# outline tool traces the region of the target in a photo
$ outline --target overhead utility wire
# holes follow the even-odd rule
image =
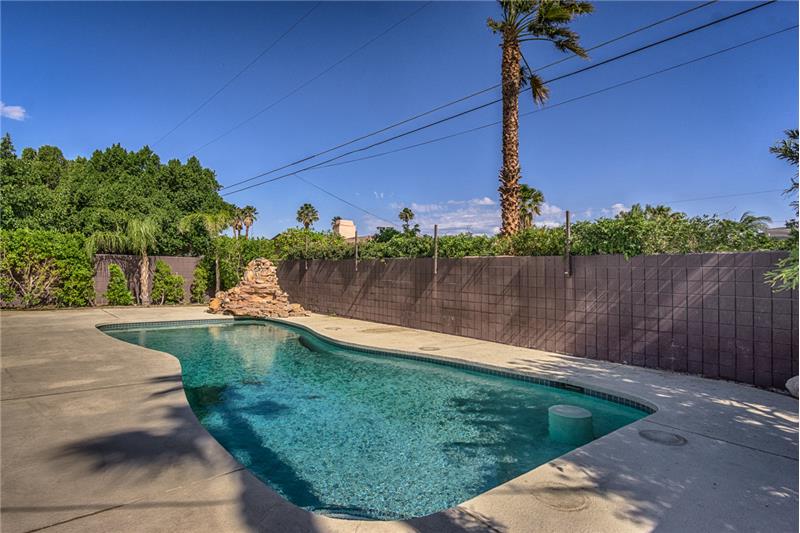
[[[171,129],[161,136],[152,146],[156,146],[179,128],[208,104],[265,55],[316,9],[322,2],[317,2],[283,33],[225,83],[215,92],[212,94]]]
[[[223,196],[243,191],[258,186],[275,181],[318,167],[354,153],[361,152],[437,125],[443,123],[501,102],[503,98],[499,98],[432,122],[379,141],[363,147],[348,151],[316,164],[305,167],[301,169],[231,191],[222,193]],[[564,79],[632,55],[720,23],[745,14],[776,2],[778,0],[771,0],[682,32],[610,58],[593,65],[544,81],[545,84]],[[244,181],[251,181],[268,174],[270,172],[264,172]],[[519,92],[523,93],[530,90],[529,87]]]
[[[397,224],[386,219],[359,206],[333,193],[314,183],[307,180],[301,176],[297,175],[296,178],[305,183],[338,200],[352,207],[376,218],[393,226],[397,226]]]
[[[794,25],[702,56],[641,76],[634,78],[541,108],[519,114],[523,117],[546,111],[593,96],[665,73],[739,48],[797,28],[799,25]],[[365,156],[327,164],[317,168],[324,168],[338,166],[383,156],[446,140],[501,124],[503,120],[498,120],[454,133],[399,148]]]
[[[279,104],[326,74],[345,61],[370,45],[394,29],[414,16],[433,2],[429,1],[390,26],[383,31],[332,64],[313,77],[305,81],[254,114],[230,128],[221,134],[195,149],[187,153],[184,157],[191,155],[220,140],[239,128],[250,122],[265,112]]]
[[[374,136],[456,104],[493,90],[499,88],[502,84],[496,84],[445,103],[390,125],[352,139],[340,144],[273,169],[266,173],[259,175],[258,177],[274,173],[315,158],[365,139]],[[638,28],[621,35],[600,43],[588,49],[587,53],[635,34],[702,8],[717,2],[719,0],[712,0]],[[537,68],[536,73],[563,62],[579,56],[572,54],[558,61]],[[248,178],[222,187],[223,190],[258,178]]]
[[[520,116],[526,116],[560,106],[626,85],[652,77],[697,62],[707,59],[797,28],[798,24],[743,42],[691,60],[680,63],[652,73],[629,80],[580,96],[563,101],[549,107],[524,113]],[[494,122],[445,136],[385,152],[368,156],[325,165],[317,168],[324,168],[342,165],[387,155],[444,140],[499,124],[503,121]],[[714,199],[756,195],[782,191],[784,189],[770,189],[770,190],[686,199],[667,202],[664,205]],[[351,206],[386,222],[388,221],[340,197],[318,185],[310,182],[298,175],[293,175],[298,179],[339,200]],[[590,209],[594,210],[597,208],[586,208],[575,211],[584,212]]]

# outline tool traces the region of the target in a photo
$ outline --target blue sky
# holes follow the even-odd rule
[[[798,127],[798,37],[795,29],[734,51],[621,88],[520,119],[523,180],[543,190],[547,201],[541,223],[561,222],[565,208],[582,217],[596,217],[636,203],[667,203],[693,214],[718,213],[737,218],[746,210],[771,216],[778,224],[793,215],[786,198],[778,192],[686,202],[682,200],[785,188],[793,171],[767,150],[785,129]],[[129,150],[152,144],[242,68],[315,4],[309,3],[28,3],[2,2],[2,129],[12,134],[17,147],[57,144],[70,158],[119,142]],[[486,17],[499,15],[497,4],[487,2],[434,2],[330,71],[242,127],[195,153],[225,186],[499,82],[500,40],[486,28]],[[400,206],[411,205],[425,229],[438,222],[446,231],[490,232],[498,226],[497,175],[500,164],[500,126],[391,155],[307,172],[301,176],[386,219],[395,221]],[[164,161],[185,156],[324,70],[422,5],[414,2],[323,2],[300,24],[199,113],[154,147]],[[796,24],[797,2],[781,2],[626,59],[551,84],[551,105]],[[320,229],[335,215],[354,219],[362,235],[384,223],[291,177],[226,197],[230,202],[255,205],[261,214],[254,233],[269,236],[296,223],[293,215],[300,204],[311,201],[321,213]],[[686,2],[597,2],[595,13],[574,24],[586,47],[698,4]],[[720,2],[593,52],[595,62],[750,6],[744,2]],[[367,155],[439,137],[500,119],[498,104],[362,154]],[[534,68],[561,57],[548,43],[525,43],[524,53]],[[401,128],[397,132],[498,97],[496,90]],[[541,73],[548,78],[591,64],[574,58]],[[533,102],[522,96],[521,112],[534,110]]]

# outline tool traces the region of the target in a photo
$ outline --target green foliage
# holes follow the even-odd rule
[[[30,230],[25,229],[14,231],[0,231],[0,295],[3,305],[19,305],[25,307],[52,305],[68,307],[89,305],[94,297],[93,270],[91,262],[84,252],[84,237],[76,234],[64,234],[52,231]]]
[[[800,272],[798,267],[800,264],[800,257],[798,243],[798,234],[796,225],[793,229],[793,234],[790,240],[792,244],[790,250],[790,255],[778,261],[776,269],[765,274],[765,281],[779,291],[794,289],[798,287],[798,281],[800,278]]]
[[[128,287],[128,283],[123,271],[118,265],[113,263],[109,265],[109,281],[105,297],[109,305],[118,306],[127,306],[134,304],[134,299],[132,294]]]
[[[568,27],[576,17],[593,12],[592,3],[578,0],[559,1],[543,0],[499,0],[503,15],[500,20],[489,18],[487,24],[492,31],[503,35],[504,41],[513,41],[517,44],[528,41],[550,41],[559,52],[570,52],[582,58],[589,57],[581,45],[579,35]],[[549,91],[540,76],[525,64],[521,72],[524,83],[531,86],[533,99],[538,104],[543,104],[549,96]]]
[[[362,259],[376,259],[394,257],[431,257],[433,253],[433,238],[427,235],[418,235],[412,232],[408,232],[395,236],[386,242],[368,241],[359,246],[359,254]]]
[[[233,208],[218,195],[219,185],[212,171],[202,167],[197,159],[192,157],[185,164],[175,159],[163,164],[157,155],[146,147],[138,151],[128,151],[118,145],[94,152],[90,158],[66,159],[57,147],[43,146],[38,149],[26,148],[18,159],[10,138],[6,136],[0,145],[0,216],[3,229],[25,228],[55,230],[65,233],[79,233],[87,236],[101,232],[116,233],[125,232],[129,219],[154,219],[161,230],[155,253],[170,255],[189,253],[205,253],[208,240],[203,234],[183,234],[177,231],[177,222],[189,213],[218,211]]]
[[[511,238],[511,247],[515,255],[528,256],[547,256],[560,255],[564,253],[566,236],[564,228],[532,227],[521,231]]]
[[[798,284],[800,260],[800,254],[798,254],[798,221],[794,219],[786,222],[791,231],[791,238],[787,240],[787,247],[790,251],[789,257],[779,261],[775,270],[767,273],[765,277],[766,281],[779,290],[784,290],[797,288]],[[786,137],[771,147],[770,152],[780,159],[797,168],[800,161],[800,153],[798,149],[798,128],[784,131]],[[790,181],[790,186],[784,193],[793,197],[791,204],[795,211],[796,217],[798,212],[798,173],[796,169]]]
[[[387,242],[396,236],[402,233],[396,229],[392,227],[378,227],[376,233],[373,237],[372,241],[383,242]]]
[[[543,193],[539,190],[524,183],[520,185],[519,193],[520,213],[520,221],[521,229],[527,229],[533,226],[535,216],[541,215],[541,207],[545,200]]]
[[[220,265],[220,290],[226,290],[236,285],[240,279],[248,262],[254,259],[263,257],[276,261],[276,243],[266,238],[254,238],[250,239],[240,238],[234,238],[227,236],[221,236],[214,239],[214,252],[219,253]],[[214,254],[203,256],[200,265],[206,273],[207,286],[212,288],[215,284],[214,275]],[[293,231],[303,231],[301,230],[289,230]]]
[[[208,285],[209,274],[208,270],[201,264],[198,265],[193,272],[193,280],[191,286],[191,301],[194,303],[204,303],[206,299],[209,283]]]
[[[172,273],[171,269],[167,263],[161,260],[157,260],[156,265],[151,296],[154,302],[162,304],[175,304],[182,303],[184,299],[184,277]]]

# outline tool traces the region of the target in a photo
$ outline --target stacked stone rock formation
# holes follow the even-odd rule
[[[235,287],[227,291],[218,292],[209,304],[209,312],[231,314],[237,316],[268,317],[277,317],[284,318],[294,316],[306,316],[310,314],[298,304],[293,304],[289,302],[288,296],[279,286],[276,267],[269,260],[261,258],[250,261],[240,283]]]

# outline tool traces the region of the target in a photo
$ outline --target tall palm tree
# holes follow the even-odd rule
[[[302,224],[306,230],[315,222],[319,220],[319,214],[315,207],[309,203],[304,203],[306,204],[301,205],[297,212],[296,220]]]
[[[220,267],[220,254],[218,238],[219,234],[227,228],[231,224],[232,218],[230,212],[222,210],[217,212],[205,213],[194,213],[187,215],[180,220],[178,226],[179,233],[188,233],[198,226],[201,226],[211,240],[215,263],[215,294],[221,290]]]
[[[338,216],[334,216],[331,220],[331,229],[334,229],[337,223],[341,220],[342,220],[342,217]]]
[[[232,231],[232,236],[238,239],[241,233],[243,226],[243,209],[241,208],[235,207],[231,217],[230,224]]]
[[[545,200],[543,193],[539,190],[526,184],[520,184],[520,219],[521,229],[527,229],[532,227],[534,216],[541,215],[541,206]]]
[[[242,208],[242,220],[245,230],[245,238],[249,240],[249,231],[253,224],[257,219],[258,212],[254,206],[248,205]]]
[[[156,247],[159,228],[157,222],[151,218],[137,218],[129,220],[124,232],[96,232],[86,240],[86,249],[91,257],[99,250],[114,253],[134,253],[140,256],[139,271],[139,289],[138,298],[140,304],[145,305],[150,304],[149,283],[149,269],[150,269],[148,252]]]
[[[522,86],[529,84],[534,102],[538,105],[544,104],[549,95],[549,90],[539,76],[531,70],[521,51],[521,43],[529,41],[550,41],[559,51],[570,52],[584,59],[588,55],[580,44],[578,34],[569,29],[568,25],[577,16],[593,12],[593,6],[589,2],[573,0],[499,0],[503,15],[500,20],[488,19],[488,26],[494,32],[502,35],[502,58],[501,65],[503,116],[502,150],[503,164],[499,175],[502,218],[501,232],[505,235],[511,235],[517,232],[520,226],[519,185],[521,174],[519,159],[519,104],[518,97]]]
[[[405,206],[398,215],[398,217],[403,223],[403,228],[407,233],[410,229],[410,222],[414,219],[415,215],[411,209]]]
[[[741,216],[739,222],[745,229],[749,229],[758,232],[762,232],[768,229],[768,224],[772,222],[771,218],[767,216],[757,216],[749,211],[745,211]]]

